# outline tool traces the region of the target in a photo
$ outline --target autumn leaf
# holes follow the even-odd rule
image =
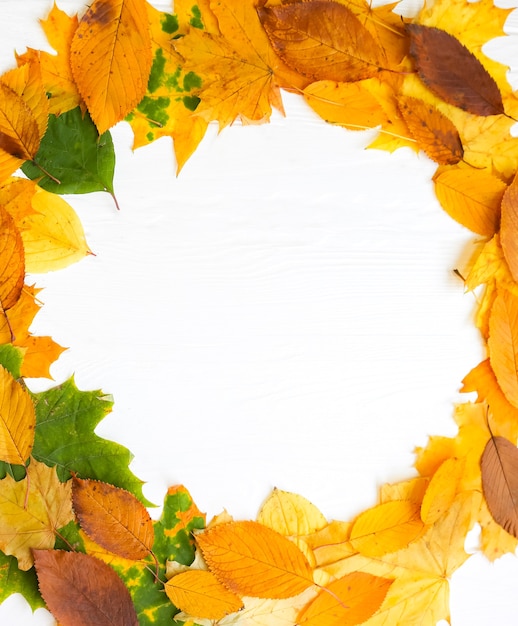
[[[518,538],[518,450],[515,445],[505,438],[497,436],[491,436],[484,450],[481,460],[482,483],[483,491],[488,507],[495,521],[514,537]]]
[[[5,311],[14,306],[18,300],[21,294],[25,273],[25,257],[22,237],[12,218],[4,208],[0,205],[0,307]]]
[[[498,293],[492,307],[489,324],[489,336],[488,343],[491,366],[502,390],[509,402],[518,409],[518,297],[505,289],[501,289]]]
[[[86,392],[78,390],[72,378],[60,385],[33,395],[36,411],[36,430],[34,447],[32,453],[33,457],[55,467],[60,480],[68,480],[71,472],[75,472],[78,476],[95,479],[113,484],[132,492],[144,505],[152,505],[142,495],[142,482],[127,468],[133,457],[128,449],[114,442],[99,437],[94,431],[99,422],[111,411],[112,399],[99,391],[90,391]],[[67,432],[67,437],[63,440],[63,432]]]
[[[257,522],[272,529],[281,534],[288,537],[296,537],[312,533],[326,526],[327,521],[323,514],[310,502],[302,496],[275,488],[263,505],[257,518]]]
[[[167,595],[176,607],[196,617],[214,620],[219,620],[230,613],[240,610],[243,606],[242,600],[220,583],[216,577],[211,572],[202,570],[191,570],[175,576],[164,585]]]
[[[256,522],[236,522],[216,525],[195,538],[210,569],[225,586],[236,594],[276,599],[286,598],[303,592],[313,584],[311,568],[304,555],[291,541],[272,530]]]
[[[146,509],[136,497],[127,491],[99,481],[81,479],[74,476],[72,494],[73,508],[82,528],[93,540],[106,549],[126,559],[138,560],[143,559],[151,553],[154,537],[152,521]]]
[[[38,589],[36,574],[33,568],[27,571],[23,571],[18,568],[16,557],[6,555],[0,552],[0,603],[3,603],[10,596],[17,593],[21,594],[28,603],[33,611],[39,608],[44,608],[45,604]]]
[[[377,611],[384,599],[393,581],[389,579],[382,578],[361,572],[354,572],[330,583],[326,588],[321,590],[316,598],[309,603],[298,615],[297,622],[301,626],[353,626],[363,623]]]
[[[372,35],[348,7],[332,0],[306,0],[275,6],[258,8],[258,14],[275,51],[287,65],[314,81],[326,80],[349,82],[374,77],[386,63],[385,55]]]
[[[504,255],[514,280],[517,281],[518,277],[518,180],[515,175],[515,178],[506,190],[503,196],[501,206],[501,219],[500,240]]]
[[[14,379],[21,378],[21,371],[24,355],[22,350],[12,344],[8,343],[0,346],[0,364]]]
[[[111,568],[100,560],[85,554],[58,550],[33,550],[40,591],[51,612],[59,621],[62,626],[90,626],[94,624],[101,626],[123,625],[128,626],[138,626],[138,619],[128,591],[123,582]]]
[[[453,123],[435,107],[417,98],[400,95],[398,99],[398,103],[402,116],[418,146],[422,150],[434,161],[443,165],[452,165],[457,163],[463,158],[463,149],[459,135]]]
[[[506,186],[502,180],[489,172],[462,168],[438,170],[433,179],[435,184],[435,191],[443,209],[454,219],[465,227],[478,234],[489,237],[493,236],[499,227],[500,219],[500,206]]]
[[[41,141],[40,148],[33,161],[28,161],[23,164],[21,169],[27,177],[38,182],[39,186],[48,191],[59,194],[89,193],[95,191],[105,191],[114,197],[113,179],[115,162],[115,156],[112,138],[108,131],[100,136],[88,113],[82,114],[80,107],[76,108],[58,116],[50,115],[47,131]],[[41,166],[48,174],[42,173]]]
[[[352,526],[349,539],[355,550],[367,556],[374,557],[399,550],[422,535],[424,531],[424,526],[420,518],[420,504],[405,500],[400,500],[381,504],[365,511],[358,516]]]
[[[28,458],[33,447],[35,423],[35,415],[34,406],[31,398],[23,386],[13,378],[6,368],[0,367],[0,460],[9,463],[24,465]]]
[[[85,257],[90,251],[86,242],[82,225],[77,215],[70,205],[63,199],[42,189],[37,189],[32,199],[32,204],[35,214],[25,217],[21,222],[20,227],[25,253],[26,271],[40,273],[61,269]]]
[[[478,59],[462,44],[454,37],[441,29],[417,24],[408,24],[407,28],[411,38],[410,53],[414,60],[419,77],[430,89],[446,102],[476,115],[485,116],[496,115],[505,113],[500,91],[496,83]]]
[[[55,469],[32,460],[27,469],[27,478],[18,482],[9,476],[3,478],[0,493],[0,548],[5,554],[15,556],[18,560],[18,567],[25,571],[33,566],[32,548],[51,549],[54,545],[57,530],[71,521],[73,517],[71,506],[71,485],[59,482]]]
[[[73,36],[71,47],[71,66],[73,75],[79,91],[98,130],[101,135],[112,126],[123,119],[139,102],[145,94],[151,66],[151,45],[145,0],[94,0],[83,16]]]
[[[459,489],[459,486],[465,467],[464,459],[459,459],[452,457],[443,462],[434,474],[429,483],[424,495],[421,506],[421,518],[424,524],[429,525],[436,523],[439,518],[447,512],[454,501]]]

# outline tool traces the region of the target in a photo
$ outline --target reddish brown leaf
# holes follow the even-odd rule
[[[432,105],[414,97],[399,96],[398,103],[401,114],[419,148],[425,152],[429,158],[440,164],[449,165],[458,163],[463,157],[463,147],[457,129],[450,120]]]
[[[351,10],[342,4],[329,0],[306,0],[275,6],[258,8],[259,17],[275,51],[285,63],[300,73],[315,80],[329,80],[349,82],[372,77],[385,65],[384,53],[372,35]]]
[[[407,28],[411,36],[410,52],[421,80],[437,95],[447,102],[473,114],[483,116],[495,115],[505,113],[500,91],[496,83],[481,63],[463,44],[450,34],[440,29],[419,24],[409,24]]]
[[[96,542],[104,548],[124,558],[135,560],[143,559],[150,554],[154,539],[153,523],[145,507],[132,494],[127,491],[99,481],[73,478],[73,507],[80,524],[84,531]]]
[[[515,176],[514,180],[504,193],[501,205],[501,224],[500,239],[504,255],[514,280],[518,282],[518,178]]]
[[[486,446],[481,458],[481,471],[483,492],[489,509],[495,521],[513,536],[518,538],[518,448],[507,439],[500,437],[491,437]]]
[[[85,554],[55,550],[34,550],[33,552],[40,591],[50,611],[62,626],[138,626],[137,615],[127,588],[112,568],[94,557]]]

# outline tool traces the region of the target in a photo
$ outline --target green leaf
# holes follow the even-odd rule
[[[145,499],[142,492],[142,482],[127,468],[133,457],[128,449],[114,442],[101,438],[95,434],[94,430],[98,424],[111,410],[113,402],[110,396],[106,396],[100,391],[85,392],[78,390],[72,378],[62,384],[43,392],[33,395],[36,411],[36,426],[35,439],[32,456],[36,459],[50,466],[57,466],[57,474],[61,481],[67,481],[73,471],[80,477],[97,479],[125,489],[131,492],[147,506],[154,506]]]
[[[51,192],[59,194],[79,194],[97,191],[105,191],[114,196],[113,182],[115,155],[111,134],[107,132],[100,136],[88,113],[83,114],[78,107],[59,116],[49,115],[48,127],[34,161],[28,161],[23,164],[22,170],[29,179],[38,181],[39,186]]]
[[[24,356],[23,350],[11,344],[0,345],[0,364],[16,379],[21,378],[21,368]]]
[[[46,606],[38,590],[38,583],[34,568],[27,571],[23,571],[19,570],[16,557],[8,556],[0,551],[0,604],[11,595],[15,593],[19,593],[23,595],[33,610]]]

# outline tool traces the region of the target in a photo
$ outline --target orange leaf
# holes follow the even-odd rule
[[[40,377],[51,378],[50,367],[66,349],[59,345],[49,336],[29,336],[22,340],[16,340],[14,345],[25,349],[24,357],[21,368],[21,374],[23,377],[36,378]],[[11,314],[9,318],[11,321]]]
[[[508,401],[518,409],[518,297],[505,289],[500,289],[497,294],[492,307],[489,323],[489,336],[488,343],[490,363],[499,384]]]
[[[372,616],[378,609],[383,601],[393,581],[388,579],[361,572],[354,572],[330,583],[326,588],[322,589],[316,598],[309,603],[298,615],[297,622],[301,626],[354,626],[362,623]]]
[[[331,0],[306,0],[275,6],[258,8],[258,14],[275,51],[287,65],[304,75],[314,80],[330,80],[344,82],[356,81],[374,76],[385,63],[384,53],[372,35],[349,8]]]
[[[135,560],[143,559],[150,554],[154,539],[154,533],[152,521],[145,507],[130,492],[96,480],[85,480],[74,477],[73,482],[73,507],[82,529],[96,542],[104,548],[124,558]]]
[[[205,532],[196,536],[196,540],[210,569],[227,588],[239,595],[249,595],[261,598],[281,599],[297,595],[310,587],[313,583],[311,567],[303,554],[295,544],[276,532],[256,522],[244,521],[216,525]]]
[[[443,209],[454,219],[467,228],[478,234],[489,237],[493,236],[498,229],[500,218],[500,207],[506,187],[504,182],[489,172],[462,168],[464,169],[454,169],[440,170],[434,175],[435,191]]]
[[[501,93],[496,83],[478,59],[452,35],[440,29],[419,24],[409,24],[407,28],[411,36],[410,53],[414,60],[419,77],[427,87],[446,102],[476,115],[485,116],[503,114],[504,110]]]
[[[0,460],[15,464],[25,464],[31,452],[34,441],[34,433],[36,421],[34,406],[31,398],[27,392],[11,375],[7,370],[0,366]]]
[[[22,228],[23,220],[36,212],[32,206],[32,198],[36,191],[36,182],[23,178],[12,177],[3,182],[0,186],[0,206],[4,207],[8,213],[12,216],[18,228]]]
[[[22,290],[25,273],[25,264],[23,243],[20,232],[16,227],[12,218],[3,207],[0,206],[0,306],[4,311],[12,307],[16,303],[20,296]]]
[[[197,618],[203,618],[213,620],[218,620],[231,613],[238,611],[243,607],[243,603],[239,597],[223,586],[211,572],[203,570],[190,570],[175,576],[165,584],[165,590],[169,598],[177,608]]]
[[[399,110],[419,148],[425,152],[429,158],[440,164],[451,165],[458,163],[463,158],[463,149],[457,129],[449,119],[433,106],[419,99],[401,95],[398,99]]]
[[[136,106],[145,94],[152,62],[150,34],[145,0],[94,0],[81,20],[72,40],[71,51],[71,64],[72,72],[80,93],[96,126],[101,134],[120,121]]]
[[[39,589],[49,609],[62,626],[138,626],[138,618],[129,593],[125,585],[112,568],[94,557],[85,554],[58,550],[34,550],[34,557]]]
[[[514,280],[518,280],[518,178],[515,176],[514,180],[504,193],[501,205],[501,225],[500,240],[504,255]]]
[[[492,436],[488,442],[481,457],[482,487],[488,507],[495,521],[514,537],[518,537],[518,448],[505,438]]]
[[[356,519],[351,530],[350,537],[351,545],[363,555],[371,557],[376,557],[393,552],[405,547],[424,533],[424,525],[420,518],[420,504],[409,500],[397,500],[378,505],[361,513]]]

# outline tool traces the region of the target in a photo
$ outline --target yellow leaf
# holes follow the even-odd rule
[[[429,525],[434,524],[444,513],[448,511],[457,494],[464,469],[464,460],[452,457],[443,462],[433,476],[424,495],[421,507],[421,518],[424,524]]]
[[[249,595],[263,598],[280,599],[297,595],[313,585],[312,570],[306,558],[296,545],[278,533],[256,522],[249,522],[219,524],[198,535],[196,540],[210,569],[227,588],[239,595]]]
[[[139,103],[146,91],[151,65],[151,44],[145,0],[94,0],[82,18],[72,40],[71,51],[71,64],[72,72],[80,93],[99,132],[101,134],[120,121]]]
[[[173,577],[165,585],[166,594],[174,605],[181,610],[197,618],[203,618],[215,620],[219,620],[230,613],[240,610],[243,606],[241,599],[223,586],[211,572],[202,570],[190,570]]]
[[[10,177],[0,185],[0,203],[13,218],[16,225],[20,227],[23,219],[35,213],[32,204],[32,198],[37,188],[35,182],[24,178]]]
[[[55,194],[50,193],[38,188],[32,199],[32,205],[37,214],[26,217],[21,224],[26,260],[26,268],[28,272],[42,273],[64,268],[86,256],[89,252],[80,220],[67,202]]]
[[[312,533],[326,526],[328,522],[323,515],[311,502],[299,495],[277,489],[274,489],[260,510],[257,521],[283,535],[290,537],[296,537]]]
[[[364,622],[377,611],[384,599],[393,581],[361,572],[354,572],[332,582],[317,595],[298,615],[297,622],[301,626],[354,626]]]
[[[0,366],[0,460],[14,464],[25,464],[31,452],[34,441],[34,433],[36,421],[34,406],[31,398],[27,392],[11,375],[7,370]]]
[[[5,554],[15,556],[18,560],[19,569],[28,570],[33,564],[32,549],[53,549],[56,537],[54,532],[74,519],[71,504],[71,483],[60,483],[55,468],[51,468],[32,459],[27,471],[27,478],[17,482],[8,475],[2,481],[2,488],[0,492],[0,548]]]
[[[425,492],[429,482],[428,478],[420,477],[415,478],[400,482],[391,484],[387,483],[381,486],[379,495],[380,503],[396,500],[408,500],[417,503],[421,503]]]
[[[454,219],[474,232],[483,236],[492,237],[498,229],[500,218],[500,206],[506,186],[500,179],[488,172],[462,168],[456,168],[439,171],[434,175],[435,192],[444,210]]]
[[[350,539],[351,545],[362,554],[372,557],[379,556],[402,549],[423,534],[424,526],[419,516],[420,504],[406,500],[398,500],[378,505],[361,513],[356,519],[351,530]]]
[[[4,312],[15,305],[21,294],[25,273],[25,263],[22,237],[11,216],[4,208],[0,206],[0,307]]]
[[[518,546],[518,539],[514,537],[504,530],[494,519],[484,501],[482,504],[480,513],[477,520],[481,526],[480,549],[489,560],[493,561],[499,558],[505,554],[515,554]]]

